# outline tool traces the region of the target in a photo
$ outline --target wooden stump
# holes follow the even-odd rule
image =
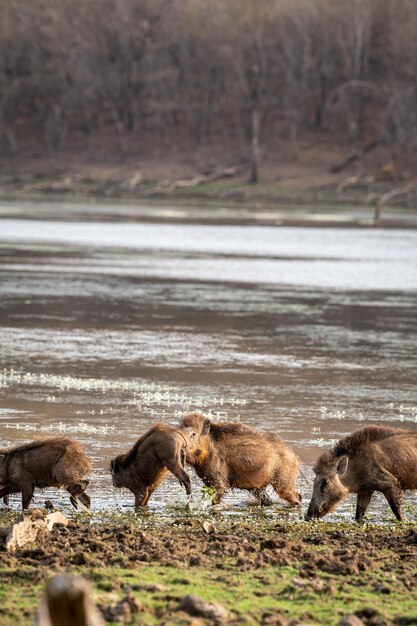
[[[100,614],[91,597],[91,587],[87,580],[80,576],[74,576],[67,574],[59,574],[50,579],[47,585],[44,596],[39,607],[36,624],[39,626],[103,626],[103,621]]]

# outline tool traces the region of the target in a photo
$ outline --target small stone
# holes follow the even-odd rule
[[[278,613],[268,613],[263,613],[261,624],[267,626],[288,626],[289,622],[285,617]]]
[[[126,600],[120,602],[103,609],[102,610],[102,615],[105,621],[111,622],[132,623],[132,613],[131,608],[129,604]]]
[[[210,619],[221,621],[228,619],[229,613],[226,608],[219,604],[215,603],[209,603],[197,596],[191,594],[183,597],[180,602],[180,609],[193,616],[201,616]]]
[[[339,622],[339,626],[365,626],[363,621],[358,617],[355,615],[350,615],[343,617]]]
[[[190,555],[189,562],[190,566],[193,566],[200,565],[201,561],[200,557],[196,555],[192,555],[191,557]]]
[[[212,534],[216,532],[216,529],[212,523],[207,521],[203,521],[201,524],[201,525],[203,529],[206,534]]]

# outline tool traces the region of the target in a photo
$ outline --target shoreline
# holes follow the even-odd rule
[[[378,223],[375,223],[372,208],[368,206],[339,204],[329,202],[308,204],[307,199],[297,204],[280,201],[257,202],[253,203],[247,201],[240,203],[223,202],[221,198],[214,196],[209,198],[185,197],[175,195],[133,198],[79,195],[22,192],[9,193],[5,194],[0,191],[0,218],[27,219],[57,219],[57,206],[62,207],[59,219],[68,220],[136,221],[180,224],[306,227],[361,228],[399,228],[412,229],[417,228],[417,210],[401,207],[384,207]]]

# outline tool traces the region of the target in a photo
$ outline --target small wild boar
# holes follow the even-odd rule
[[[111,461],[111,471],[113,479],[113,485],[118,488],[124,487],[132,491],[135,497],[135,507],[146,506],[151,495],[171,471],[185,489],[187,494],[191,496],[191,481],[185,470],[185,463],[188,443],[184,434],[178,429],[162,423],[155,423],[144,435],[140,437],[131,449],[125,454],[120,455]]]
[[[350,493],[357,493],[356,521],[361,522],[374,492],[378,491],[384,494],[396,518],[402,520],[402,510],[403,490],[417,489],[417,432],[381,426],[369,426],[357,430],[337,442],[332,449],[321,455],[315,465],[314,470],[316,474],[312,496],[306,517],[307,521],[322,517],[333,510]]]
[[[85,492],[90,481],[85,478],[92,472],[92,465],[80,443],[72,439],[64,437],[55,437],[44,439],[39,439],[24,445],[6,449],[0,449],[0,498],[4,497],[7,504],[9,494],[21,492],[22,496],[22,508],[27,510],[32,499],[35,488],[58,487],[64,487],[70,494],[71,503],[77,508],[77,497],[85,506],[90,507],[90,498]]]
[[[294,506],[301,503],[301,495],[294,489],[300,466],[300,459],[283,441],[277,434],[259,431],[239,423],[213,422],[200,412],[186,414],[181,420],[180,425],[192,443],[188,449],[187,460],[194,468],[197,474],[207,486],[212,486],[216,489],[215,504],[220,502],[225,492],[232,487],[252,491],[262,504],[271,503],[264,490],[270,484],[280,497]]]

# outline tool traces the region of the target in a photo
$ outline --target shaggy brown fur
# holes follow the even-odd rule
[[[120,455],[111,461],[111,469],[114,487],[124,487],[132,491],[135,497],[135,507],[146,506],[150,497],[154,491],[163,481],[171,471],[185,488],[188,495],[192,494],[190,478],[184,470],[188,443],[186,438],[181,431],[163,423],[157,423],[136,441],[133,447],[125,454]]]
[[[90,507],[90,497],[84,492],[90,481],[85,478],[92,472],[92,465],[79,441],[64,437],[55,437],[36,440],[24,445],[0,450],[0,497],[5,497],[8,502],[8,494],[22,492],[22,509],[28,508],[32,499],[35,488],[58,487],[64,487],[71,495],[71,502],[76,507],[78,498],[85,506]]]
[[[316,475],[312,497],[307,514],[306,519],[322,517],[332,510],[350,493],[358,493],[357,500],[356,521],[362,521],[374,490],[384,494],[397,519],[402,520],[402,503],[404,490],[417,488],[417,432],[402,429],[379,426],[367,426],[356,431],[337,442],[333,448],[320,456],[314,467]]]
[[[399,434],[404,433],[404,430],[395,428],[375,425],[371,425],[357,430],[338,441],[331,450],[325,452],[317,461],[314,468],[315,473],[322,473],[329,467],[334,466],[335,459],[345,455],[349,457],[357,452],[358,449],[364,444],[377,442]]]
[[[262,503],[269,503],[269,499],[265,492],[266,487],[270,484],[279,496],[293,505],[301,503],[301,495],[294,489],[301,460],[287,447],[279,436],[273,433],[265,433],[240,423],[212,422],[203,414],[196,412],[184,416],[179,425],[194,444],[188,451],[187,460],[195,469],[198,476],[209,486],[214,486],[216,490],[215,503],[219,503],[227,489],[238,488],[252,491]]]

